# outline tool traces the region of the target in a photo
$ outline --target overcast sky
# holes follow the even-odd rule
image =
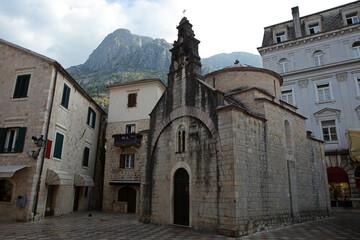
[[[291,8],[299,5],[300,17],[351,2],[346,0],[191,0],[0,0],[0,38],[22,46],[56,60],[66,68],[75,65],[82,64],[107,35],[119,28],[127,28],[134,34],[156,38],[163,38],[172,44],[177,37],[176,27],[183,16],[183,10],[186,9],[185,15],[192,24],[197,39],[201,41],[199,48],[201,58],[209,57],[216,54],[243,51],[258,54],[257,47],[261,46],[264,27],[292,19]]]

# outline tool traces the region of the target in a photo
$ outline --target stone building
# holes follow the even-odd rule
[[[281,99],[298,108],[298,112],[306,117],[306,127],[315,137],[324,141],[325,155],[331,201],[333,206],[360,208],[360,163],[350,157],[348,137],[352,135],[352,129],[360,129],[360,25],[359,21],[360,15],[360,0],[351,3],[302,17],[299,16],[299,7],[292,8],[293,19],[285,22],[276,24],[265,28],[262,46],[258,48],[263,60],[263,67],[279,73],[284,78],[284,83],[281,88],[282,94]]]
[[[0,165],[0,221],[24,221],[40,219],[46,216],[68,213],[74,210],[84,210],[88,209],[94,185],[95,164],[99,156],[99,137],[104,129],[105,113],[65,70],[60,64],[51,59],[16,45],[0,39]]]
[[[178,27],[178,38],[171,50],[172,60],[168,77],[168,87],[150,114],[150,126],[148,134],[144,181],[142,185],[142,208],[141,221],[169,225],[181,225],[204,231],[217,232],[228,235],[243,235],[264,229],[329,216],[330,206],[322,141],[307,135],[305,122],[306,118],[296,112],[296,108],[280,99],[281,95],[280,88],[283,83],[282,77],[273,71],[239,64],[202,76],[200,58],[198,54],[198,42],[188,20],[183,18]]]
[[[140,187],[143,180],[143,164],[146,154],[147,131],[149,127],[149,114],[166,88],[160,79],[142,79],[140,80],[115,84],[107,86],[110,93],[108,124],[106,134],[106,154],[104,178],[103,207],[103,211],[112,212],[118,212],[141,213],[141,208]]]

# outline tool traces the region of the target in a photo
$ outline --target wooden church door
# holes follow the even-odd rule
[[[189,176],[186,170],[182,168],[181,168],[176,171],[174,179],[174,224],[189,226]]]

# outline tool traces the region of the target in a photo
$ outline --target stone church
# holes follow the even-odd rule
[[[147,154],[144,164],[144,178],[142,184],[142,208],[140,221],[160,224],[189,226],[196,230],[218,233],[233,236],[245,235],[257,231],[282,226],[296,222],[306,221],[329,216],[331,210],[330,206],[322,141],[315,139],[306,132],[305,122],[306,118],[296,112],[296,108],[280,100],[280,90],[283,80],[281,76],[272,71],[237,63],[227,68],[202,76],[198,46],[200,42],[196,39],[190,22],[184,16],[178,27],[178,38],[171,50],[172,60],[168,76],[168,86],[150,114],[150,127],[147,144]]]

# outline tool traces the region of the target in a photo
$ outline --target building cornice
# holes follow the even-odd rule
[[[354,32],[355,31],[359,31],[360,29],[360,23],[359,23],[343,27],[341,28],[325,32],[323,32],[291,40],[286,41],[263,47],[258,47],[258,52],[262,55],[267,52],[269,51],[271,52],[281,50],[287,48],[293,48],[301,46],[299,45],[307,44],[310,42],[320,41],[324,39],[327,39]]]

